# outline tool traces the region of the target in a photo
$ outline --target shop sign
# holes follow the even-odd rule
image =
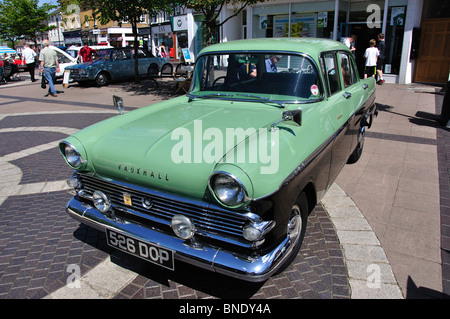
[[[317,25],[318,28],[326,28],[327,26],[328,12],[324,11],[326,12],[318,12]]]
[[[391,15],[390,24],[392,26],[396,25],[397,26],[402,26],[404,25],[405,13],[405,7],[392,7],[391,11]]]
[[[172,29],[174,32],[179,31],[184,31],[188,29],[187,19],[187,15],[182,15],[184,16],[174,16],[172,22]]]
[[[155,25],[157,26],[152,26],[152,34],[168,34],[172,32],[171,26],[169,25]]]

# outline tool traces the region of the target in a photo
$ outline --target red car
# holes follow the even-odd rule
[[[19,70],[27,70],[27,66],[23,60],[21,59],[15,59],[14,62],[17,66]]]

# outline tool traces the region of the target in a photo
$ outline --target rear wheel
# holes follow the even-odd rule
[[[161,76],[172,76],[173,72],[173,66],[169,63],[167,63],[163,65],[161,69]]]
[[[364,145],[365,137],[365,127],[364,129],[361,133],[361,130],[358,135],[358,142],[357,146],[353,152],[350,156],[347,162],[348,164],[352,164],[357,162],[360,158],[362,154]]]
[[[149,78],[153,78],[158,76],[159,70],[158,66],[155,64],[153,64],[148,67],[147,74]]]

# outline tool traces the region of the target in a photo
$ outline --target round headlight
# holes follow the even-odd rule
[[[223,204],[230,207],[237,206],[242,204],[248,200],[247,192],[245,188],[239,180],[228,174],[221,173],[213,176],[210,181],[210,186],[216,198]]]
[[[176,215],[172,218],[171,222],[171,226],[174,232],[178,237],[182,239],[187,240],[193,237],[195,232],[195,227],[191,220],[187,217],[183,215]]]
[[[67,161],[72,167],[77,168],[81,167],[81,166],[83,162],[82,158],[80,154],[72,145],[66,144],[65,148],[64,149],[64,153]]]
[[[93,203],[96,208],[101,212],[104,213],[108,212],[111,207],[111,202],[107,195],[100,191],[95,191],[92,196]]]

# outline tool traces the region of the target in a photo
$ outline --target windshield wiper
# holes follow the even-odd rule
[[[190,103],[193,99],[198,98],[203,98],[220,97],[226,97],[233,96],[232,94],[218,93],[209,93],[211,94],[197,95],[191,95],[193,94],[188,95],[189,97],[188,103],[189,101]]]
[[[267,102],[276,104],[280,106],[280,108],[285,108],[285,105],[283,103],[272,100],[268,98],[256,95],[248,94],[236,94],[239,96],[249,97],[256,98],[265,102]]]

